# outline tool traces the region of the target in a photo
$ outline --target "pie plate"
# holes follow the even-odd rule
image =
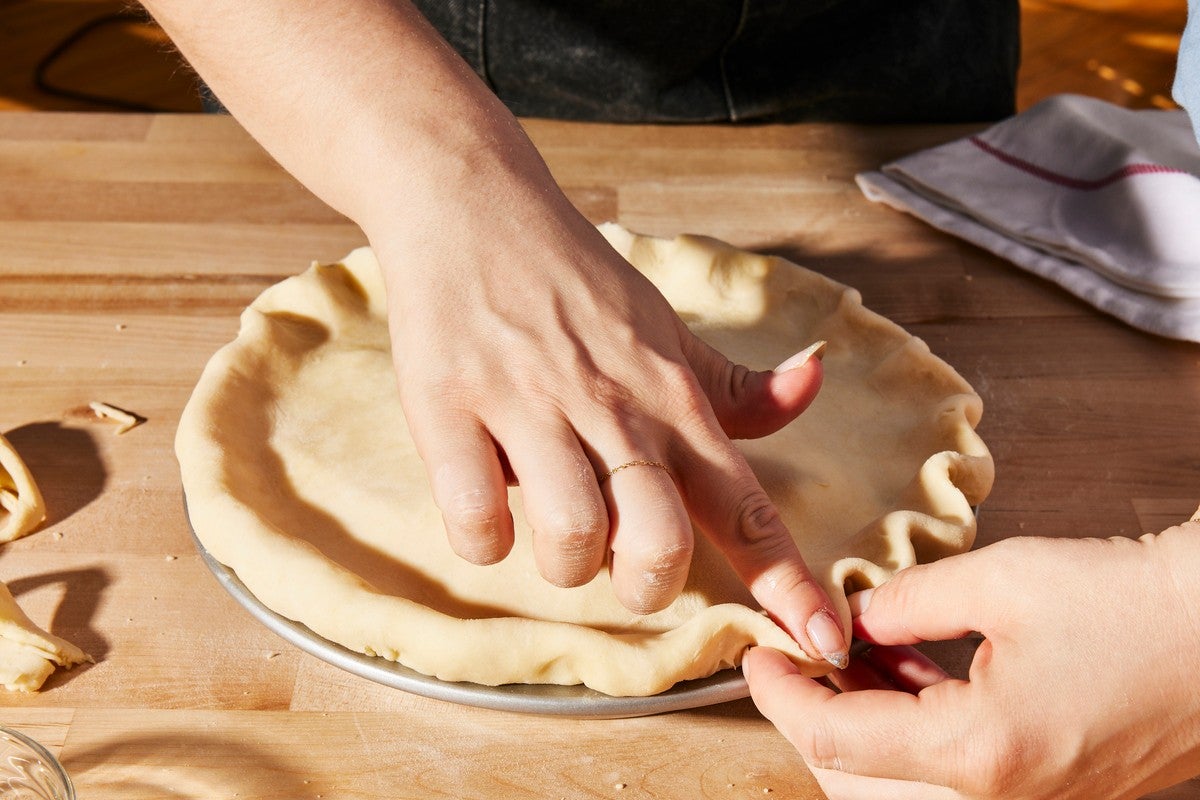
[[[239,579],[234,571],[217,561],[203,546],[189,523],[195,545],[204,562],[224,589],[257,620],[270,630],[301,650],[338,668],[380,684],[430,698],[493,710],[575,718],[608,719],[638,717],[708,706],[749,697],[749,689],[739,670],[725,669],[707,678],[680,682],[665,692],[650,696],[616,697],[603,694],[581,685],[519,684],[489,686],[467,682],[448,682],[417,672],[398,663],[356,652],[323,638],[304,625],[281,616],[264,605]]]
[[[244,312],[238,336],[210,359],[180,419],[175,448],[195,534],[212,557],[230,569],[213,567],[227,589],[269,627],[307,652],[370,680],[435,698],[515,711],[583,717],[625,717],[696,707],[747,696],[747,688],[733,665],[747,646],[771,646],[803,661],[801,647],[761,612],[714,540],[699,535],[680,600],[650,615],[633,615],[617,601],[606,574],[569,592],[538,578],[533,532],[520,491],[512,492],[513,552],[484,570],[457,557],[440,531],[443,522],[400,402],[386,319],[386,290],[374,253],[360,248],[339,262],[317,265],[268,289]],[[781,259],[752,254],[700,236],[659,240],[608,227],[601,232],[656,284],[709,345],[741,364],[784,364],[798,342],[827,341],[822,393],[804,415],[768,437],[739,441],[738,447],[836,607],[844,611],[847,589],[881,585],[901,568],[967,551],[976,530],[970,507],[987,496],[995,465],[975,429],[983,403],[965,380],[904,329],[863,307],[857,291]],[[716,673],[695,685],[681,680]]]

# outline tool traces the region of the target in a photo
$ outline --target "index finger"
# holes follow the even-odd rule
[[[914,695],[902,691],[866,690],[838,694],[810,678],[803,677],[786,656],[769,648],[757,647],[749,650],[742,661],[755,705],[797,749],[810,767],[837,770],[865,776],[920,781],[953,787],[957,781],[955,767],[960,764],[956,748],[968,738],[969,725],[965,699],[966,682],[949,679]]]
[[[721,432],[714,421],[711,427],[695,438],[696,442],[679,460],[687,466],[679,474],[680,491],[690,514],[719,549],[762,607],[792,636],[815,661],[824,660],[840,668],[848,663],[847,631],[827,593],[808,568],[773,502],[766,494],[744,457]]]

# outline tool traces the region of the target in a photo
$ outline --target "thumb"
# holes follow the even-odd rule
[[[811,770],[833,770],[846,777],[862,776],[863,780],[852,782],[862,789],[836,795],[827,779],[846,786],[833,775],[817,773],[823,789],[829,790],[830,797],[879,798],[939,798],[960,796],[944,788],[959,781],[965,732],[978,733],[979,728],[965,700],[966,683],[945,682],[940,695],[919,698],[906,692],[885,690],[850,691],[837,694],[813,680],[802,676],[783,654],[764,647],[753,647],[744,655],[742,664],[755,705],[794,746]],[[916,780],[922,781],[905,792],[899,783]]]
[[[726,436],[736,439],[758,438],[773,433],[788,424],[807,408],[819,391],[822,379],[820,359],[826,343],[822,341],[816,342],[785,361],[773,370],[754,371],[732,362],[719,352],[689,332],[685,332],[684,353],[710,403]]]
[[[961,638],[975,631],[987,633],[995,604],[987,600],[993,583],[990,573],[991,562],[985,550],[954,556],[934,563],[906,568],[881,586],[849,595],[855,635],[869,642],[884,645],[908,645],[926,641],[938,641]]]

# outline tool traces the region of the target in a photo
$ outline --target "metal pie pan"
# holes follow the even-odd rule
[[[355,652],[320,636],[301,623],[286,618],[269,609],[240,581],[235,572],[219,562],[208,552],[192,530],[197,550],[222,587],[255,618],[273,632],[306,653],[358,676],[397,689],[438,700],[503,711],[575,718],[608,719],[636,717],[692,709],[749,697],[748,687],[739,670],[727,669],[707,678],[681,682],[663,693],[646,697],[612,697],[585,687],[542,684],[510,684],[493,687],[466,682],[449,682],[419,673],[395,662]]]

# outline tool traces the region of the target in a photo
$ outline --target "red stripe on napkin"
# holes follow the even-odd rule
[[[1145,163],[1137,163],[1126,165],[1110,174],[1098,179],[1090,180],[1071,177],[1042,167],[999,149],[977,136],[973,136],[968,140],[976,147],[1006,164],[1048,182],[1076,190],[1091,191],[1103,188],[1127,177],[1143,174],[1158,174],[1162,173],[1191,175],[1191,173],[1157,164]]]

